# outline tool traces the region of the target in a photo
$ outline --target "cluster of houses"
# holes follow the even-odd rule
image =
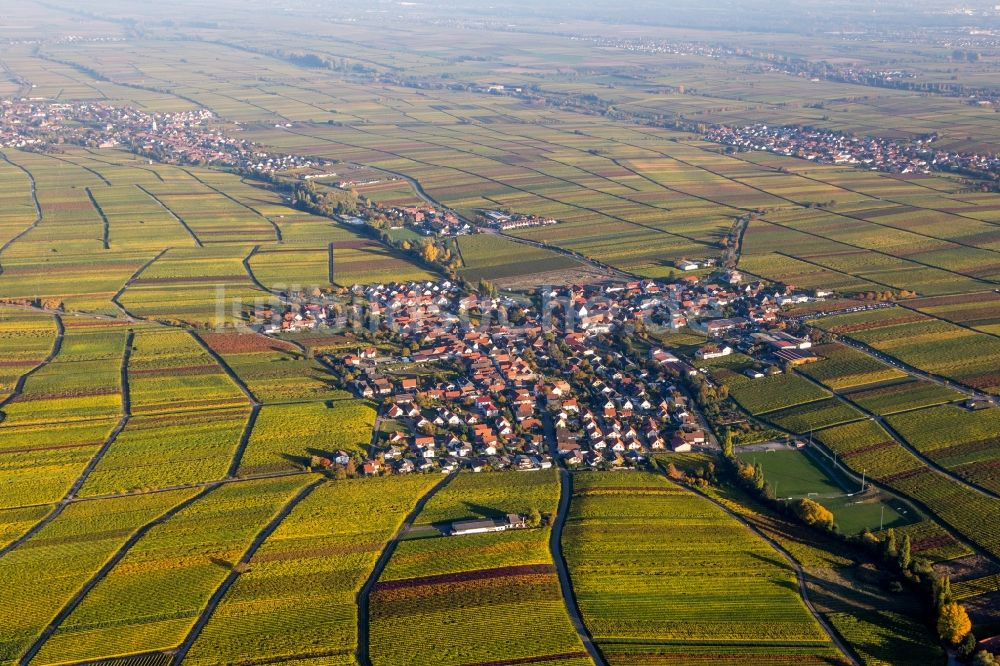
[[[643,465],[650,453],[668,450],[686,452],[708,443],[708,438],[697,417],[689,410],[688,399],[678,388],[675,375],[667,370],[693,370],[678,358],[660,349],[651,351],[652,367],[641,365],[618,352],[605,359],[598,354],[587,354],[590,378],[579,387],[579,398],[548,397],[548,402],[554,422],[556,451],[570,467],[617,468]]]
[[[606,333],[641,322],[644,327],[657,326],[672,330],[688,327],[714,337],[733,329],[771,325],[777,321],[777,314],[784,306],[814,301],[819,297],[798,292],[792,286],[781,290],[756,282],[741,285],[743,276],[737,271],[727,271],[719,281],[704,281],[694,275],[666,284],[651,280],[636,281],[600,287],[570,287],[554,289],[546,293],[547,299],[543,306],[546,312],[562,308],[561,322],[567,329],[590,334]]]
[[[926,174],[936,170],[973,172],[994,177],[1000,175],[1000,156],[988,153],[969,153],[941,150],[932,147],[934,137],[906,142],[877,137],[859,137],[838,132],[790,126],[772,126],[758,124],[742,127],[717,126],[706,130],[705,139],[742,150],[765,151],[826,164],[848,164],[880,171],[900,174],[919,173]]]
[[[528,471],[549,468],[558,457],[568,465],[600,468],[641,466],[656,451],[685,451],[714,444],[678,382],[679,375],[699,373],[694,367],[666,349],[655,347],[639,357],[621,344],[622,335],[656,326],[671,329],[692,325],[704,328],[715,341],[698,352],[698,359],[733,352],[726,342],[750,340],[771,349],[773,354],[808,354],[808,343],[773,329],[782,298],[796,294],[757,283],[742,284],[742,276],[732,270],[713,282],[689,275],[671,284],[650,280],[546,288],[529,301],[469,292],[450,282],[416,282],[354,286],[351,307],[362,309],[365,321],[383,334],[384,344],[362,345],[334,359],[333,366],[350,391],[378,402],[380,431],[361,470],[367,474],[496,469]],[[331,309],[303,307],[281,317],[283,330],[331,315]]]
[[[676,382],[680,373],[697,371],[666,349],[653,349],[647,358],[635,359],[616,348],[612,331],[633,330],[643,322],[686,325],[688,316],[701,317],[741,304],[744,312],[761,320],[778,309],[760,284],[704,283],[693,277],[669,284],[648,280],[592,286],[557,287],[541,292],[535,305],[463,291],[451,283],[411,283],[355,287],[370,316],[379,320],[406,354],[381,353],[376,347],[359,348],[338,358],[338,367],[356,395],[379,401],[381,422],[391,424],[370,454],[373,472],[451,471],[458,468],[535,470],[550,467],[557,456],[570,465],[625,467],[642,464],[650,453],[662,450],[686,451],[708,444],[708,436]],[[517,307],[517,324],[507,317]]]
[[[260,305],[255,307],[250,316],[250,325],[253,330],[269,335],[274,335],[282,333],[295,333],[314,330],[322,325],[328,324],[333,313],[327,305],[316,303],[307,303],[294,310],[276,309],[275,305]]]
[[[311,301],[305,297],[293,307],[287,304],[269,303],[257,305],[248,313],[252,330],[269,335],[310,331],[322,327],[342,328],[351,317],[353,323],[362,326],[384,324],[389,327],[400,326],[403,333],[411,333],[433,318],[435,326],[442,324],[438,315],[457,306],[460,299],[460,289],[450,281],[438,282],[427,281],[419,283],[359,285],[352,286],[345,299],[335,295]],[[417,354],[417,361],[431,360],[432,353]]]
[[[517,327],[498,323],[479,330],[471,324],[470,316],[501,319],[497,311],[507,305],[503,300],[462,293],[456,286],[448,282],[367,286],[355,288],[367,299],[368,316],[379,320],[411,351],[405,356],[380,356],[374,346],[344,355],[339,361],[352,390],[360,396],[380,400],[380,418],[399,427],[387,433],[374,452],[386,468],[397,473],[432,470],[451,471],[463,467],[478,471],[485,469],[537,470],[552,467],[552,458],[544,452],[543,429],[537,396],[543,388],[539,375],[525,357],[530,342],[542,334],[539,325]],[[411,371],[424,368],[433,363],[444,373]]]
[[[476,229],[472,225],[458,217],[453,211],[439,210],[429,206],[416,206],[398,207],[386,206],[370,201],[361,206],[357,215],[346,215],[340,216],[341,221],[349,225],[360,226],[367,224],[379,228],[399,229],[408,228],[424,236],[451,236],[475,233]]]
[[[187,164],[227,166],[259,173],[267,173],[301,167],[325,167],[327,162],[292,155],[268,153],[251,142],[229,136],[219,127],[212,112],[204,109],[167,113],[148,112],[129,107],[93,102],[60,103],[46,100],[21,99],[0,101],[0,146],[17,148],[40,147],[57,142],[109,148],[117,146],[164,161]]]
[[[547,226],[557,224],[557,220],[533,215],[513,213],[508,213],[501,211],[491,210],[481,212],[482,217],[489,227],[500,231],[505,231],[532,227]]]

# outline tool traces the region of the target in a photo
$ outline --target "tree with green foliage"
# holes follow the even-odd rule
[[[528,515],[527,524],[532,527],[539,527],[542,521],[542,517],[540,512],[536,507],[532,507]]]
[[[724,432],[722,447],[723,455],[727,458],[732,458],[734,454],[734,438],[732,430],[727,427]]]
[[[979,651],[972,660],[972,666],[1000,666],[1000,661],[990,653],[986,651]]]
[[[900,547],[897,561],[901,571],[905,572],[909,570],[912,564],[911,553],[911,544],[910,537],[907,533],[903,539],[902,546]]]
[[[485,279],[480,279],[478,286],[478,291],[481,295],[493,297],[497,296],[498,292],[497,288],[489,281]]]
[[[898,557],[898,551],[895,533],[893,527],[888,529],[885,540],[883,543],[883,555],[886,560],[890,560]]]
[[[950,579],[948,576],[942,576],[934,580],[933,587],[933,593],[935,608],[935,612],[940,612],[940,609],[953,601],[951,590]]]
[[[962,660],[968,660],[974,653],[976,645],[976,639],[973,633],[970,632],[963,638],[956,649],[957,656]]]

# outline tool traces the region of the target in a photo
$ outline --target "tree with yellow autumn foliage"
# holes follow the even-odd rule
[[[427,241],[423,245],[421,249],[421,256],[423,260],[429,263],[434,263],[437,259],[440,253],[440,249],[431,242]]]
[[[795,512],[797,516],[809,525],[818,526],[831,530],[834,528],[834,517],[833,513],[819,503],[807,498],[802,498],[793,503],[792,508]]]
[[[957,603],[951,602],[942,606],[940,610],[937,625],[938,634],[943,641],[952,646],[959,644],[964,637],[971,631],[972,625],[965,608]]]

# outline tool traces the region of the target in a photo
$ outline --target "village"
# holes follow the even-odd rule
[[[254,143],[227,135],[213,113],[206,109],[168,113],[151,113],[128,107],[92,102],[62,103],[32,99],[11,100],[0,101],[0,147],[30,150],[47,150],[62,142],[98,148],[122,148],[162,162],[206,166],[222,166],[256,174],[268,174],[295,168],[321,168],[328,165],[326,161],[264,151]]]
[[[900,174],[920,173],[926,174],[934,170],[949,171],[996,179],[1000,174],[1000,157],[987,153],[963,153],[932,148],[933,136],[910,143],[875,137],[858,137],[833,131],[758,124],[744,127],[719,126],[705,130],[705,138],[710,141],[732,147],[741,151],[764,151],[826,164],[847,164],[884,172]]]
[[[811,341],[779,331],[778,314],[784,305],[812,300],[816,297],[755,282],[744,284],[740,272],[729,270],[713,281],[690,275],[670,284],[649,280],[538,289],[529,299],[519,294],[493,296],[470,292],[449,281],[353,286],[349,305],[311,305],[284,313],[271,311],[273,321],[264,333],[288,331],[287,321],[308,322],[297,331],[326,325],[353,329],[368,343],[328,360],[341,386],[379,406],[374,435],[364,460],[354,460],[349,452],[337,451],[322,466],[352,465],[365,475],[497,470],[539,471],[561,463],[572,468],[615,469],[643,467],[657,452],[706,450],[719,447],[686,389],[686,375],[710,381],[697,362],[730,354],[734,347],[760,357],[768,374],[817,358],[808,351]],[[704,333],[706,342],[691,353],[678,353],[657,342],[656,332],[672,333],[682,329]]]

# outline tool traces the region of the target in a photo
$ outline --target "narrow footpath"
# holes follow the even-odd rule
[[[375,564],[367,580],[357,594],[356,603],[358,611],[357,620],[357,634],[356,661],[361,666],[371,666],[369,647],[370,633],[369,613],[370,597],[372,590],[382,574],[403,536],[407,533],[426,504],[434,495],[450,483],[457,473],[453,472],[444,477],[419,499],[391,539],[387,542]]]
[[[564,468],[559,468],[560,482],[560,497],[558,509],[550,535],[550,553],[557,570],[561,589],[567,611],[581,641],[591,658],[597,666],[607,666],[606,660],[594,642],[582,619],[565,559],[563,555],[561,543],[563,530],[568,513],[572,494],[572,475]]]

